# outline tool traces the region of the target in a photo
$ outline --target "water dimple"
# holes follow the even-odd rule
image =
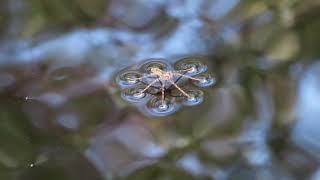
[[[135,99],[140,99],[145,97],[146,95],[147,94],[140,92],[138,92],[132,95]]]
[[[161,103],[158,108],[160,111],[167,111],[169,108],[169,106],[165,103]]]
[[[207,71],[208,67],[200,61],[196,59],[190,58],[186,58],[181,60],[175,63],[175,69],[181,71],[185,71],[187,75],[193,76],[196,75],[200,74]]]
[[[153,59],[155,60],[150,60],[147,62],[141,65],[140,70],[145,73],[150,74],[151,72],[151,68],[157,68],[162,70],[165,71],[170,69],[170,65],[164,62],[163,60],[159,59]]]
[[[126,100],[130,102],[139,103],[137,102],[142,102],[149,97],[149,94],[145,92],[141,92],[145,89],[144,88],[143,86],[138,86],[140,87],[137,87],[125,89],[122,92],[122,97]]]
[[[118,75],[117,79],[117,83],[121,86],[130,86],[138,84],[140,82],[140,78],[142,77],[141,73],[140,73],[137,71],[132,70],[128,70],[123,72],[122,72]]]
[[[200,79],[200,81],[196,80],[193,80],[193,84],[199,87],[208,87],[215,84],[216,82],[216,78],[213,77],[209,74],[202,74],[204,75],[200,75],[195,78]]]
[[[151,115],[156,116],[166,116],[171,114],[177,111],[178,110],[180,106],[172,99],[165,99],[163,102],[160,97],[153,97],[146,105],[148,111]]]
[[[189,96],[190,97],[184,97],[182,103],[183,105],[188,106],[193,106],[198,105],[202,103],[204,99],[204,95],[203,91],[199,90],[188,90],[187,92]]]

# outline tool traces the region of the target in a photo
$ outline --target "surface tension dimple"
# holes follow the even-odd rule
[[[139,87],[128,88],[123,90],[121,96],[122,94],[123,99],[127,100],[127,101],[135,103],[141,102],[146,98],[150,96],[146,93],[148,92],[142,92],[144,88],[143,86],[137,86]]]
[[[200,61],[192,58],[191,59],[187,58],[186,58],[179,61],[175,64],[175,68],[178,70],[183,70],[181,71],[188,70],[186,74],[192,76],[200,74],[207,71],[208,67]]]
[[[149,74],[151,73],[151,69],[154,68],[155,68],[165,71],[169,70],[170,66],[170,65],[165,62],[165,60],[157,59],[152,59],[148,61],[140,65],[140,66],[139,70],[143,73]]]
[[[172,99],[166,99],[163,101],[158,97],[154,97],[149,101],[148,102],[146,106],[147,111],[151,114],[149,115],[158,116],[166,116],[171,114],[179,110],[179,104],[178,104]]]
[[[183,105],[188,106],[194,106],[199,104],[203,102],[204,98],[204,94],[203,91],[199,90],[190,90],[187,92],[191,95],[190,96],[189,98],[185,97],[183,98],[182,103]]]
[[[202,75],[197,76],[195,77],[201,80],[197,81],[193,81],[193,84],[199,87],[208,87],[215,84],[216,83],[216,79],[209,74],[204,74]]]
[[[122,72],[118,75],[117,79],[117,83],[121,86],[130,86],[138,84],[140,79],[142,76],[143,75],[139,72],[137,71],[129,70],[127,71]]]

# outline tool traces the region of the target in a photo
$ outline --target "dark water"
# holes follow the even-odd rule
[[[103,0],[0,0],[0,180],[92,180],[115,179],[159,180],[192,179],[241,180],[280,180],[320,179],[320,61],[320,1],[314,0]],[[205,86],[199,81],[183,79],[178,83],[186,92],[195,95],[189,98],[176,88],[166,87],[166,104],[159,104],[161,95],[161,82],[155,82],[147,94],[136,94],[119,86],[119,74],[129,69],[135,71],[135,77],[143,76],[140,70],[133,70],[153,57],[168,65],[170,71],[179,70],[176,65],[182,58],[195,59],[206,68],[202,71],[209,79]],[[145,112],[142,106],[128,101],[144,99],[146,95],[154,100],[143,105],[150,110]],[[143,89],[152,80],[148,79],[138,85]],[[173,97],[174,92],[182,97]],[[172,101],[167,94],[171,94]]]

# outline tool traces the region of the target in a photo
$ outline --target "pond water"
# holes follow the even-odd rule
[[[189,179],[240,180],[271,180],[275,179],[296,180],[305,179],[320,180],[320,60],[320,12],[320,2],[313,0],[270,0],[266,1],[252,0],[56,0],[0,0],[0,179],[11,180],[102,180],[108,179],[166,180]]]

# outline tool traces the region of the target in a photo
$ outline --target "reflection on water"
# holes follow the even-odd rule
[[[17,180],[57,179],[61,180],[144,179],[216,179],[220,180],[239,179],[319,179],[319,108],[319,56],[320,2],[312,0],[270,0],[266,1],[212,0],[67,0],[0,0],[0,179]],[[146,75],[155,74],[167,80],[173,70],[185,73],[185,77],[173,76],[179,88],[165,84],[166,95],[162,96],[162,83]],[[143,92],[149,83],[153,83],[147,91]],[[195,60],[194,57],[201,57],[201,61]]]

